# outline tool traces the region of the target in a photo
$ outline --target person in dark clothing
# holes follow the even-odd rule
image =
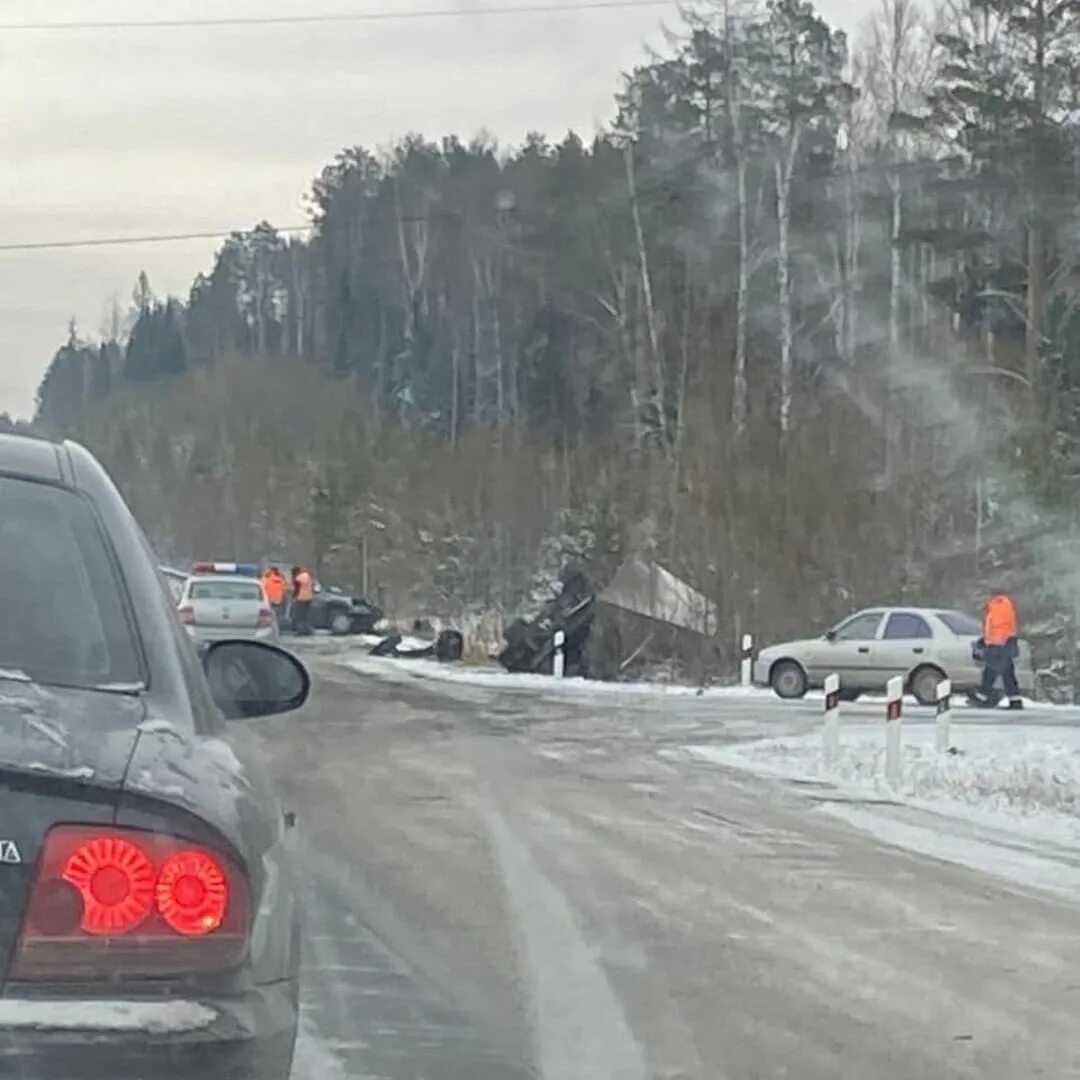
[[[312,576],[309,571],[298,566],[294,566],[292,571],[293,587],[293,631],[300,635],[309,635],[313,632],[310,609],[314,596],[314,585]]]

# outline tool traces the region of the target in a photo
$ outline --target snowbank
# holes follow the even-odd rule
[[[884,779],[884,725],[860,723],[843,727],[841,757],[832,769],[825,766],[821,733],[722,746],[686,745],[682,751],[695,761],[728,766],[758,774],[823,785],[814,794],[821,810],[894,846],[969,867],[1074,900],[1080,899],[1080,726],[954,724],[951,730],[954,753],[938,754],[934,748],[934,724],[905,725],[901,781],[895,790]]]
[[[896,790],[884,778],[884,724],[862,724],[843,727],[841,757],[831,769],[825,765],[821,733],[726,746],[686,746],[690,758],[795,780],[829,781],[849,797],[893,801],[998,826],[1019,827],[1080,844],[1080,729],[1060,727],[952,724],[951,741],[955,753],[939,754],[934,750],[934,724],[905,725],[901,780]]]

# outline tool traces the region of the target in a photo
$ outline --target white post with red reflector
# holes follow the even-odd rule
[[[839,728],[839,697],[840,681],[838,673],[832,673],[825,677],[824,686],[825,697],[824,714],[824,739],[825,761],[827,767],[832,767],[839,758],[840,749]]]
[[[741,636],[740,659],[740,687],[750,687],[752,683],[753,638],[751,634],[746,633]]]
[[[935,748],[938,753],[945,753],[949,749],[950,739],[950,726],[952,709],[951,704],[951,682],[948,678],[938,683],[937,691],[935,735]]]
[[[554,635],[553,656],[553,675],[557,678],[563,678],[565,674],[565,632],[561,629],[555,631]]]
[[[885,776],[888,783],[894,787],[899,787],[901,776],[902,714],[903,679],[899,676],[895,676],[888,681],[886,692],[885,756]]]

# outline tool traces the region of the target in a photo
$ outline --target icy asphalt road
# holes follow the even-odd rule
[[[313,654],[314,695],[305,713],[260,725],[287,804],[297,812],[305,890],[306,970],[296,1080],[360,1080],[364,1078],[606,1080],[676,1080],[977,1078],[1080,1077],[1080,914],[1064,902],[970,870],[889,848],[816,811],[812,790],[683,762],[665,749],[760,734],[763,717],[793,731],[814,720],[814,710],[741,700],[598,697],[587,699],[351,673]]]

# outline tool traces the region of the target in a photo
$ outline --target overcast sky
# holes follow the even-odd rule
[[[382,146],[406,132],[469,137],[485,129],[506,145],[533,129],[557,138],[571,127],[586,137],[610,120],[620,73],[642,60],[644,45],[662,46],[661,21],[677,26],[676,4],[548,15],[484,16],[477,8],[522,5],[526,0],[135,0],[0,0],[0,24],[416,10],[450,7],[465,14],[451,18],[296,26],[0,32],[0,244],[244,228],[264,218],[279,226],[304,222],[303,197],[316,173],[344,145]],[[217,241],[203,240],[141,246],[27,253],[0,251],[0,411],[29,416],[40,377],[73,314],[86,336],[97,336],[112,295],[126,308],[137,273],[145,268],[157,293],[185,293],[196,271],[209,267]],[[822,0],[820,11],[846,29],[871,0]]]

